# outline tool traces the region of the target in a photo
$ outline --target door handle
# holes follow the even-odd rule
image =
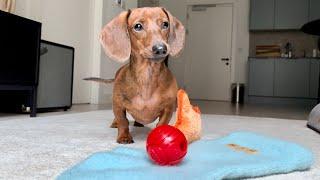
[[[231,59],[227,58],[221,58],[221,61],[229,61]]]

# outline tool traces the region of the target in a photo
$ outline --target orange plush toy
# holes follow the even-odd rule
[[[178,105],[176,113],[176,123],[174,126],[183,132],[189,144],[194,141],[199,140],[201,137],[201,113],[199,108],[195,106],[194,108],[190,103],[187,93],[183,90],[179,90],[178,93],[177,97]]]

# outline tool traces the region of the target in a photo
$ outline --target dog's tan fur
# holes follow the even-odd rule
[[[180,54],[184,46],[185,36],[185,30],[182,24],[165,9],[157,7],[158,8],[140,8],[123,12],[104,27],[101,36],[101,42],[107,55],[116,61],[123,62],[130,59],[129,63],[120,68],[117,72],[114,80],[113,101],[113,110],[115,117],[111,127],[118,127],[118,133],[117,142],[122,144],[133,143],[133,139],[129,131],[129,124],[126,116],[126,112],[130,113],[136,121],[136,125],[150,123],[159,118],[158,125],[168,124],[171,118],[176,105],[176,96],[178,88],[176,80],[164,63],[166,56],[170,55],[174,57]],[[156,58],[152,51],[152,47],[157,43],[166,44],[168,51],[162,58]],[[143,24],[143,30],[138,32],[133,29],[137,22]],[[169,22],[169,29],[161,28],[164,22]],[[111,82],[111,80],[104,81],[97,79],[90,79],[96,81]]]

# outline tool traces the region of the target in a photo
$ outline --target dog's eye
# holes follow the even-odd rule
[[[162,25],[162,29],[168,29],[169,27],[169,23],[167,22],[163,22]]]
[[[143,30],[143,27],[141,23],[138,23],[134,25],[134,29],[135,31],[139,31]]]

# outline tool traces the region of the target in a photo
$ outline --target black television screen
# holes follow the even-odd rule
[[[37,22],[21,17],[8,13],[0,11],[0,84],[31,85],[36,85],[38,82],[38,72],[40,47],[41,33],[41,23]]]

